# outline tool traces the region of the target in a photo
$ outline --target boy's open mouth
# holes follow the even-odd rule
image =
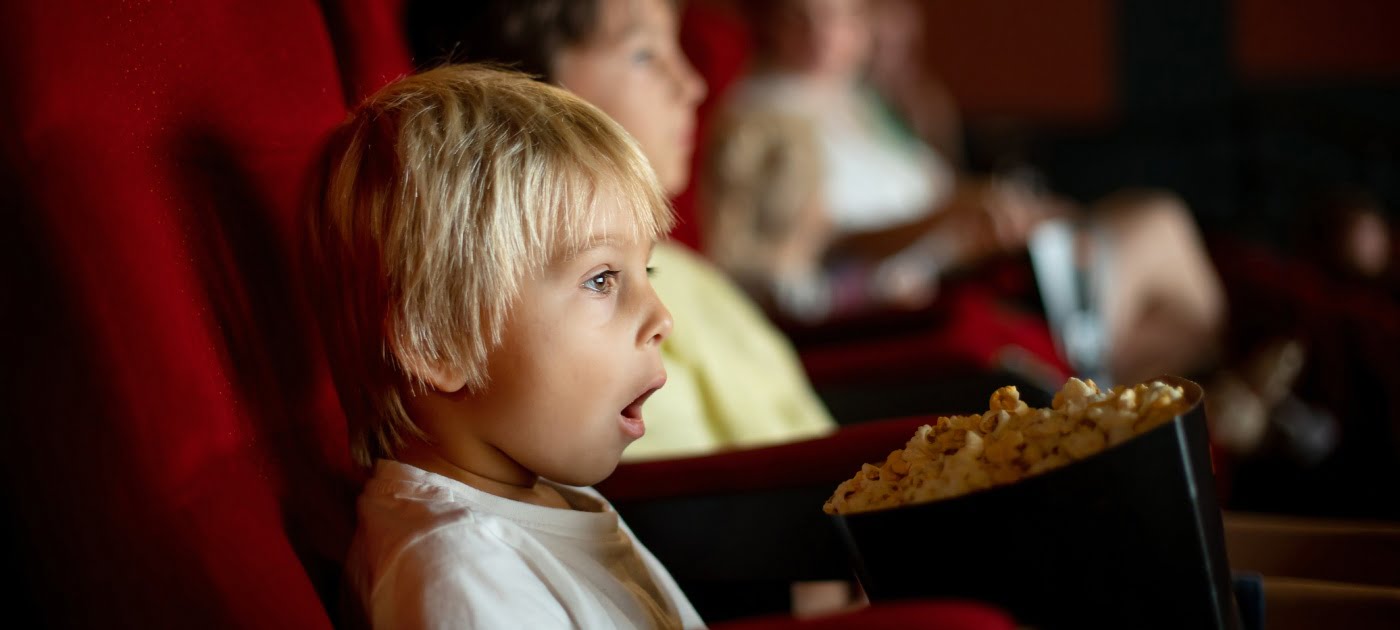
[[[660,389],[660,385],[656,385],[648,389],[622,410],[621,415],[630,420],[635,420],[640,421],[642,418],[642,409],[643,405],[650,396]]]
[[[622,409],[620,414],[623,431],[634,439],[642,437],[646,430],[642,410],[643,406],[647,399],[665,384],[667,378],[663,375],[652,381],[640,395]]]

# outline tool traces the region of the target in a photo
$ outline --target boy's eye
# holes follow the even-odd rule
[[[633,52],[631,56],[631,61],[636,64],[643,65],[651,63],[656,57],[655,53],[649,48],[644,48]]]
[[[611,292],[616,286],[619,272],[612,270],[608,270],[600,273],[588,279],[583,285],[584,288],[598,293],[606,294]]]

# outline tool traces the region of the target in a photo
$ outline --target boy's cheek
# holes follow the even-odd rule
[[[582,331],[589,332],[596,334],[600,328],[604,327],[613,319],[617,309],[617,300],[610,297],[590,296],[585,297],[578,305],[567,314],[565,322],[555,324],[561,328],[576,326]]]

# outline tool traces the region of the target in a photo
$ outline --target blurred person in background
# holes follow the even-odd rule
[[[1162,373],[1189,374],[1211,366],[1225,315],[1223,293],[1187,208],[1174,195],[1158,192],[1123,192],[1084,210],[1015,179],[970,176],[957,170],[959,137],[956,111],[946,93],[920,69],[918,8],[902,0],[776,0],[745,5],[752,20],[757,53],[752,74],[733,88],[716,128],[731,133],[713,138],[715,155],[743,155],[725,144],[749,142],[744,133],[760,133],[762,125],[745,123],[748,117],[805,119],[820,151],[820,183],[802,204],[825,213],[827,221],[793,222],[794,229],[742,235],[728,226],[763,224],[764,218],[735,219],[732,214],[773,212],[772,195],[759,184],[775,179],[709,160],[701,203],[712,213],[704,243],[718,264],[760,289],[761,300],[790,310],[789,315],[813,321],[858,308],[916,308],[935,299],[938,278],[1026,248],[1034,228],[1052,218],[1069,227],[1058,265],[1087,269],[1079,285],[1041,286],[1042,295],[1086,294],[1074,310],[1092,312],[1096,337],[1094,357],[1070,357],[1079,370],[1087,364],[1116,382],[1136,382]],[[774,268],[761,278],[756,272],[773,250],[809,253],[807,261]],[[1056,332],[1065,338],[1070,318],[1049,312]],[[892,112],[890,101],[909,114],[908,124]],[[896,87],[891,97],[877,92],[873,84]],[[759,167],[772,169],[784,163],[769,161]],[[877,26],[889,31],[876,38]]]
[[[1393,290],[1396,272],[1394,257],[1395,244],[1391,242],[1393,229],[1379,200],[1373,195],[1361,189],[1343,188],[1319,195],[1305,211],[1295,239],[1294,249],[1298,256],[1315,264],[1338,280],[1365,290],[1378,290],[1389,294]]]

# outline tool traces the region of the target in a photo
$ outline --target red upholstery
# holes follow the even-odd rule
[[[625,502],[654,497],[660,492],[669,497],[779,490],[828,480],[833,490],[836,484],[854,474],[864,462],[881,462],[892,450],[905,442],[921,424],[927,423],[933,418],[922,416],[850,425],[827,437],[762,448],[739,450],[707,456],[625,464],[596,488],[613,502]],[[668,480],[664,487],[659,487],[658,479]]]
[[[682,48],[708,86],[706,96],[698,108],[695,146],[700,147],[693,156],[692,173],[697,173],[701,152],[716,110],[722,102],[728,88],[741,77],[750,55],[750,43],[746,24],[735,8],[726,1],[687,2],[681,17],[680,34]],[[696,178],[692,176],[689,187],[673,200],[679,222],[671,233],[672,240],[702,252],[702,229],[696,203]]]
[[[341,79],[349,104],[354,105],[387,83],[412,71],[409,50],[401,24],[401,15],[407,0],[338,0],[322,3],[340,65]]]
[[[965,602],[900,602],[880,605],[845,614],[798,621],[784,618],[768,617],[723,623],[712,626],[716,630],[776,630],[780,629],[803,630],[842,630],[846,629],[881,630],[1010,630],[1018,626],[1003,613],[984,605]]]
[[[320,2],[218,1],[173,7],[146,2],[95,5],[69,1],[5,3],[0,12],[6,168],[23,211],[8,272],[19,274],[11,326],[26,338],[10,361],[25,368],[6,382],[14,388],[5,489],[17,505],[20,558],[34,596],[28,603],[59,625],[329,627],[339,563],[351,531],[353,483],[341,418],[296,279],[296,240],[303,174],[323,134],[346,114],[341,76]]]
[[[1007,359],[1006,353],[1016,351],[1037,361],[1039,369],[1047,372],[1045,380],[1058,383],[1073,372],[1059,356],[1045,321],[1036,315],[1018,312],[1002,304],[995,290],[973,283],[962,283],[943,292],[938,299],[936,317],[930,313],[930,321],[912,331],[889,337],[845,343],[804,347],[801,351],[802,361],[812,381],[818,385],[900,378],[930,379],[970,371],[994,370]]]

